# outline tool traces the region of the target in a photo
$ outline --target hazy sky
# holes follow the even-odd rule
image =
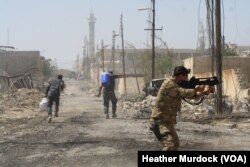
[[[119,34],[120,26],[120,18],[123,13],[124,39],[132,43],[138,48],[146,47],[148,41],[150,43],[150,32],[143,29],[148,28],[148,22],[150,10],[138,11],[139,8],[148,8],[151,4],[151,0],[0,0],[0,45],[10,45],[15,47],[19,50],[39,50],[43,56],[47,58],[56,59],[60,68],[72,68],[74,62],[78,54],[82,57],[82,50],[84,35],[88,36],[88,22],[87,20],[92,10],[96,18],[96,22],[95,31],[96,31],[95,44],[101,46],[101,39],[106,44],[111,44],[112,40],[112,31],[114,30]],[[206,17],[205,0],[156,0],[156,28],[163,28],[163,30],[157,32],[157,36],[161,37],[167,43],[170,48],[196,48],[197,44],[199,19],[203,22],[204,27],[206,26],[205,15]],[[250,45],[250,15],[248,12],[250,8],[250,0],[224,0],[222,7],[222,25],[224,25],[222,31],[226,38],[226,42],[237,43],[240,45]],[[117,36],[116,43],[121,46],[121,39]]]

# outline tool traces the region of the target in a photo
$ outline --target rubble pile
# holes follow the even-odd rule
[[[211,115],[215,115],[216,113],[216,97],[213,95],[209,96],[208,96],[206,100],[204,100],[201,104],[197,105],[191,105],[187,103],[183,103],[182,106],[182,110],[180,114],[180,117],[187,119],[197,119]],[[234,104],[232,100],[227,97],[224,97],[222,101],[222,112],[225,113],[231,113],[246,112],[250,112],[248,108],[246,107],[250,104],[247,102],[243,102],[245,103],[240,102],[236,104]]]
[[[155,101],[156,97],[150,96],[150,95],[145,98],[141,97],[143,96],[134,95],[126,98],[122,97],[119,97],[118,103],[118,107],[122,110],[124,111],[128,111],[132,110],[133,111],[137,111],[137,112],[134,117],[139,118],[148,118],[150,116],[151,112],[151,106],[152,108],[155,104]]]
[[[178,114],[180,118],[189,119],[197,119],[211,115],[215,115],[216,113],[216,97],[212,94],[207,97],[198,105],[192,105],[186,102],[182,101],[182,109]],[[152,112],[151,109],[155,104],[156,97],[150,95],[148,96],[142,100],[138,97],[134,96],[126,99],[124,97],[120,97],[118,103],[119,108],[124,111],[133,110],[137,111],[137,117],[144,118],[148,118]],[[223,98],[223,102],[222,106],[223,112],[227,113],[238,112],[248,112],[247,107],[244,107],[244,105],[239,109],[238,110],[235,104],[234,106],[232,100],[228,99],[229,98]],[[193,103],[197,102],[196,100],[198,100],[199,102],[199,98],[195,100],[191,100],[190,102]]]
[[[43,93],[36,89],[31,89],[21,88],[23,89],[18,89],[15,91],[4,94],[1,95],[1,100],[0,109],[1,111],[1,106],[4,111],[8,111],[12,110],[21,111],[24,109],[28,109],[33,110],[38,107],[40,101],[44,95]]]

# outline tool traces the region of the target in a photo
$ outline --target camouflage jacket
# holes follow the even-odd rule
[[[175,83],[173,79],[166,79],[163,83],[158,93],[156,100],[155,107],[154,107],[151,115],[151,119],[155,120],[159,120],[162,122],[172,124],[176,124],[176,120],[177,112],[181,110],[181,102],[182,98],[192,98],[196,97],[196,93],[195,93],[194,89],[185,89],[181,88],[178,84]]]

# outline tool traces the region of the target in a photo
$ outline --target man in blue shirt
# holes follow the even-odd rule
[[[115,93],[115,79],[117,78],[121,78],[124,76],[122,75],[113,75],[113,72],[111,71],[109,71],[110,75],[110,84],[107,86],[105,86],[102,84],[99,89],[98,97],[100,97],[102,89],[103,91],[103,101],[104,109],[104,113],[106,117],[106,119],[109,119],[109,101],[111,101],[112,105],[112,118],[116,118],[117,117],[116,113],[117,105],[117,99]]]

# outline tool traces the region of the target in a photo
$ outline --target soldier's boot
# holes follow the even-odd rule
[[[105,118],[108,119],[109,119],[109,114],[107,113],[105,113]]]
[[[116,112],[112,112],[112,118],[116,118],[117,117]]]
[[[58,114],[59,108],[60,107],[56,106],[55,113],[55,117],[56,117],[60,116]]]
[[[49,108],[48,111],[48,123],[51,123],[52,119],[52,108]]]

